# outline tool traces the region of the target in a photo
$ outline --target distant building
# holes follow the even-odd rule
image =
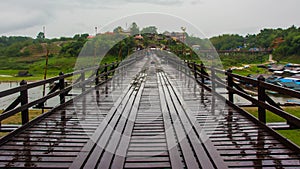
[[[163,35],[168,36],[172,38],[174,40],[182,41],[183,43],[185,36],[186,35],[182,32],[171,32],[173,33],[168,32],[164,32]]]

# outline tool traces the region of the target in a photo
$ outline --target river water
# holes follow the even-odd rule
[[[36,100],[42,97],[43,93],[43,86],[39,86],[28,90],[28,92],[29,102]],[[19,93],[15,93],[15,94],[0,98],[0,110],[4,110],[5,109],[20,95]],[[19,82],[0,82],[0,91],[2,91],[19,86]],[[50,99],[45,103],[46,108],[47,107],[53,107],[59,104],[59,97],[55,97]],[[45,92],[46,94],[49,93],[49,84],[46,84]],[[66,100],[70,99],[70,97],[66,97]]]

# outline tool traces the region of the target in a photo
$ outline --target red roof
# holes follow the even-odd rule
[[[137,35],[136,34],[135,39],[143,39],[143,36],[139,35]]]
[[[96,36],[90,35],[87,37],[87,39],[91,39],[95,37]]]

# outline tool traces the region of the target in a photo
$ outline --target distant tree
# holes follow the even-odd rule
[[[140,33],[140,32],[139,28],[135,22],[133,22],[130,28],[131,34],[131,35],[135,35]]]
[[[78,40],[82,41],[86,40],[86,38],[90,35],[88,34],[78,34],[74,35],[73,39],[76,40]]]
[[[80,38],[80,34],[76,34],[73,36],[73,40],[74,39],[78,40]]]
[[[73,39],[77,41],[75,41],[69,42],[63,45],[60,51],[60,54],[67,57],[77,57],[87,41],[88,34],[77,34],[75,35],[74,35]]]
[[[37,39],[40,40],[41,40],[45,39],[45,34],[43,32],[39,32],[37,36]]]
[[[142,34],[148,33],[157,34],[157,28],[154,26],[148,26],[150,27],[146,27],[141,30],[141,34]]]
[[[119,26],[112,31],[115,33],[119,33],[123,31],[123,28],[120,26]]]

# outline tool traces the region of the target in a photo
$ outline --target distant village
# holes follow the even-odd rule
[[[185,38],[185,32],[171,32],[171,33],[167,31],[162,34],[166,36],[167,37],[169,37],[173,39],[173,40],[180,41],[184,42]],[[131,31],[129,30],[122,30],[118,32],[118,33],[122,35],[131,36]],[[96,36],[101,35],[113,35],[117,33],[113,32],[106,32],[104,33],[97,33]],[[138,39],[143,39],[143,36],[140,34],[138,34],[133,38]],[[90,35],[89,37],[88,35],[88,39],[91,39],[95,37],[94,35]]]
[[[266,79],[266,83],[267,82],[277,85],[293,89],[299,91],[300,91],[300,64],[295,64],[289,63],[285,65],[278,65],[276,64],[268,65],[268,70],[272,72],[272,76],[271,76]]]

